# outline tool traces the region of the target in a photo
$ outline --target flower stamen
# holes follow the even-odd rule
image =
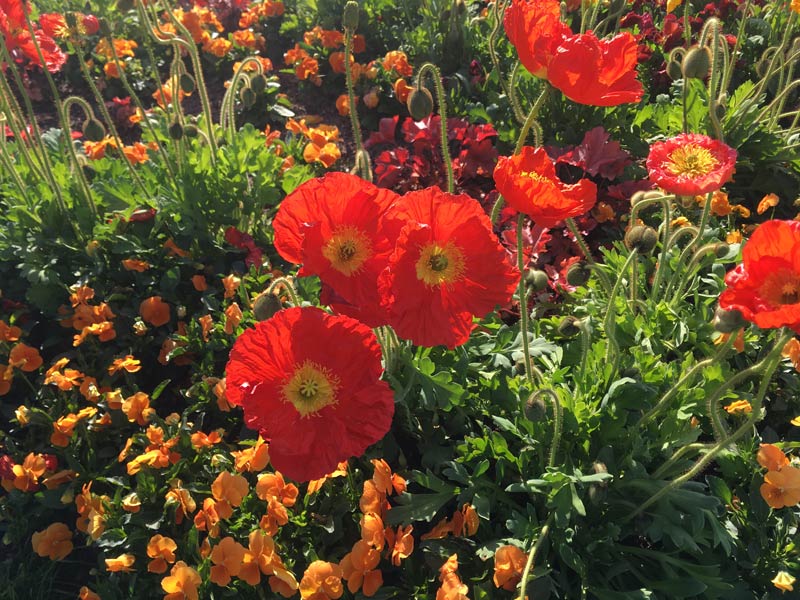
[[[339,379],[328,369],[312,361],[307,360],[300,365],[296,367],[294,373],[283,388],[284,401],[292,403],[302,417],[307,417],[318,412],[327,406],[337,402],[336,394],[340,386]]]

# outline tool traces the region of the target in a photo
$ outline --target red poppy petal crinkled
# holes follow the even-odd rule
[[[556,0],[541,0],[537,2],[529,2],[525,0],[513,0],[512,5],[507,8],[504,17],[504,26],[509,39],[516,49],[520,60],[527,70],[537,77],[548,78],[548,65],[557,45],[564,36],[571,33],[569,27],[560,21],[560,3]]]

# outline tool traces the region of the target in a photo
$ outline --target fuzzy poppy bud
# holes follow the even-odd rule
[[[716,244],[714,248],[714,252],[716,257],[720,259],[726,257],[730,249],[729,245],[723,242],[719,242],[721,243]]]
[[[88,141],[95,142],[102,140],[105,135],[105,129],[102,123],[97,118],[89,118],[83,123],[82,130],[84,136]]]
[[[196,138],[199,132],[196,125],[189,123],[191,124],[186,124],[183,128],[183,132],[186,137],[191,138]]]
[[[97,31],[104,37],[110,37],[112,34],[112,30],[108,20],[105,18],[98,19],[98,24]],[[87,34],[89,32],[87,26]]]
[[[704,46],[699,46],[695,45],[687,51],[681,64],[681,70],[684,78],[704,79],[708,76],[711,62],[711,56],[708,48]]]
[[[547,406],[543,398],[543,391],[537,391],[530,395],[526,402],[524,410],[525,417],[532,422],[539,422],[546,419],[547,411]]]
[[[134,6],[134,0],[118,0],[116,5],[117,9],[122,12],[126,12],[132,10]]]
[[[745,326],[746,322],[742,314],[739,310],[725,310],[719,307],[715,310],[715,315],[712,321],[712,325],[716,331],[725,334],[730,334]]]
[[[178,140],[182,138],[184,134],[184,129],[181,123],[177,120],[170,124],[168,130],[169,136],[173,139]]]
[[[425,87],[415,87],[409,94],[407,101],[407,106],[410,116],[416,121],[421,121],[431,115],[434,107],[432,95]]]
[[[239,93],[240,100],[241,100],[245,107],[250,108],[255,104],[257,98],[255,92],[248,86],[244,86]]]
[[[669,77],[674,80],[680,79],[683,77],[682,66],[682,61],[686,51],[682,48],[674,48],[668,56],[666,66],[666,72]]]
[[[349,0],[346,4],[343,12],[342,23],[345,29],[349,29],[350,31],[354,31],[357,29],[359,22],[359,6],[357,2],[353,0]]]
[[[653,250],[658,240],[658,234],[652,227],[641,225],[636,225],[628,229],[624,237],[624,242],[629,251],[634,249],[643,254],[648,253]]]
[[[590,275],[590,271],[587,265],[582,262],[577,262],[569,267],[566,274],[566,281],[571,286],[578,287],[584,285],[589,279]]]
[[[605,480],[597,483],[592,483],[589,487],[588,495],[591,502],[596,505],[606,498],[608,484]],[[595,474],[604,474],[608,473],[608,469],[604,463],[597,461],[593,464],[592,469]]]
[[[179,84],[182,91],[186,94],[190,94],[194,91],[196,86],[194,78],[190,75],[186,73],[182,73],[179,79]]]
[[[564,317],[559,324],[557,330],[559,334],[565,337],[573,337],[579,333],[580,333],[580,328],[581,322],[578,318],[571,316]]]
[[[527,286],[534,291],[539,292],[544,290],[548,287],[549,279],[547,275],[544,271],[536,269],[529,269],[525,275],[525,281]]]
[[[266,88],[267,84],[267,80],[265,76],[260,74],[257,74],[250,79],[250,86],[253,91],[257,94],[264,92]]]
[[[254,301],[253,310],[254,316],[257,321],[263,321],[269,319],[283,308],[279,298],[274,294],[265,292],[259,295]]]

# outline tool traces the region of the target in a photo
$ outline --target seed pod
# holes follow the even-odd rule
[[[687,51],[681,64],[681,70],[685,79],[693,78],[703,80],[709,75],[711,60],[710,50],[705,46],[699,46],[695,45]]]
[[[187,94],[191,94],[195,89],[196,86],[194,78],[190,75],[186,73],[180,74],[179,83],[180,87],[183,92]]]
[[[563,318],[558,326],[557,330],[559,334],[565,337],[573,337],[579,334],[581,322],[578,318],[570,315]]]
[[[407,106],[410,116],[416,121],[420,121],[430,116],[433,111],[434,106],[431,93],[425,87],[414,87],[409,94],[407,101]]]
[[[82,127],[82,132],[87,140],[93,142],[99,142],[105,135],[105,129],[102,123],[95,118],[89,118],[84,123]]]
[[[629,250],[635,249],[643,254],[649,253],[655,246],[658,240],[658,234],[652,227],[640,225],[635,225],[626,232],[624,239],[624,243]]]
[[[567,283],[572,286],[577,287],[583,286],[589,279],[590,275],[590,271],[586,264],[581,261],[570,266],[567,271],[566,276]]]
[[[257,94],[263,93],[266,88],[267,84],[267,78],[260,74],[257,74],[250,79],[250,86],[253,91]]]
[[[549,282],[549,278],[545,272],[537,269],[529,269],[525,276],[526,285],[532,290],[538,292],[545,290],[548,286]]]
[[[173,139],[178,140],[182,138],[185,132],[183,127],[181,123],[176,120],[170,124],[168,130],[169,136]]]
[[[745,319],[740,311],[734,309],[729,311],[718,307],[715,312],[715,315],[712,321],[712,324],[715,330],[724,334],[729,334],[743,327],[746,323]]]
[[[264,292],[257,297],[254,302],[253,311],[255,317],[257,321],[263,321],[272,317],[283,308],[279,298],[274,294]]]
[[[349,0],[345,5],[343,13],[342,21],[344,28],[354,31],[357,29],[359,22],[359,6],[357,2],[353,0]]]

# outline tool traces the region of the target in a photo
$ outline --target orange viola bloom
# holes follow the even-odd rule
[[[160,296],[152,296],[141,302],[139,309],[139,313],[144,321],[156,327],[164,325],[170,321],[170,306],[162,300]]]
[[[350,111],[349,100],[349,96],[346,94],[341,94],[337,99],[335,103],[336,108],[340,116],[347,116]]]
[[[383,68],[387,71],[394,70],[399,76],[406,77],[413,75],[413,68],[408,61],[407,55],[401,51],[389,51],[385,56],[382,62]]]
[[[757,454],[757,460],[760,465],[770,471],[779,471],[790,464],[788,457],[784,454],[782,450],[773,444],[761,444]]]
[[[162,580],[161,587],[167,594],[163,600],[199,600],[198,588],[202,583],[202,579],[196,570],[188,566],[182,561],[178,561],[172,568],[169,575]]]
[[[309,565],[299,585],[302,600],[335,600],[341,597],[343,593],[343,587],[342,583],[343,573],[342,568],[338,565],[324,561],[316,560]]]
[[[347,476],[347,461],[343,461],[337,465],[337,469],[321,478],[315,479],[308,482],[307,495],[310,495],[319,491],[323,485],[328,479]]]
[[[776,509],[793,506],[800,503],[800,469],[791,466],[787,466],[778,471],[770,471],[765,475],[764,482],[760,488],[761,495],[769,506]]]
[[[268,501],[274,499],[287,507],[293,507],[296,501],[299,491],[297,487],[292,483],[286,484],[284,478],[280,472],[259,475],[256,487],[256,494],[260,499]]]
[[[214,431],[207,435],[203,432],[196,432],[191,435],[191,443],[196,450],[212,447],[222,441],[219,431]]]
[[[391,561],[394,566],[400,566],[402,560],[410,556],[414,549],[413,526],[409,525],[405,527],[399,526],[396,531],[390,528],[386,528],[384,533],[386,538],[387,544],[386,544],[391,556]]]
[[[113,375],[121,370],[131,373],[138,372],[141,368],[141,364],[139,360],[134,358],[131,354],[124,357],[115,359],[108,369],[109,374]]]
[[[439,578],[441,582],[441,586],[437,592],[436,600],[467,600],[468,587],[463,583],[458,574],[458,566],[457,555],[453,553],[441,567]]]
[[[506,545],[497,549],[494,557],[495,563],[493,581],[496,587],[509,591],[514,591],[521,580],[523,571],[527,560],[527,556],[519,547],[512,545]]]
[[[121,262],[124,268],[129,271],[143,272],[149,269],[151,265],[148,262],[136,259],[126,259]]]
[[[11,350],[8,358],[9,366],[16,367],[26,372],[30,372],[38,370],[42,366],[43,361],[37,349],[22,343],[17,343]]]
[[[72,532],[65,523],[53,523],[43,531],[35,532],[32,536],[31,541],[33,549],[40,557],[47,557],[51,560],[61,560],[71,553],[73,548],[72,537]]]
[[[744,415],[752,413],[752,406],[749,401],[745,400],[737,400],[725,406],[724,408],[727,413],[733,415]]]
[[[777,195],[773,193],[765,195],[759,203],[756,210],[757,214],[761,215],[762,214],[771,208],[777,206],[779,202],[779,199]]]
[[[128,554],[126,553],[114,558],[105,559],[106,569],[110,572],[131,572],[135,569],[132,568],[136,558],[133,554]]]
[[[201,332],[204,343],[209,341],[209,335],[213,328],[213,317],[209,314],[198,318],[198,322],[200,323],[201,327]]]
[[[78,600],[102,600],[100,596],[96,593],[86,586],[82,586],[79,591]]]
[[[186,516],[193,513],[196,509],[196,503],[189,491],[182,487],[181,483],[179,480],[172,483],[172,488],[167,493],[165,497],[165,504],[169,505],[172,504],[176,505],[176,511],[175,515],[176,524],[180,525]]]
[[[146,551],[149,558],[153,559],[148,564],[147,568],[148,572],[160,574],[166,572],[168,565],[174,563],[176,559],[175,554],[177,547],[176,542],[170,538],[157,534],[150,538]]]
[[[241,503],[243,499],[249,492],[249,485],[246,479],[240,475],[234,475],[227,471],[222,471],[213,482],[211,487],[212,495],[216,500],[228,502],[233,507],[238,507]]]
[[[174,241],[171,238],[164,242],[163,247],[167,252],[171,256],[186,258],[191,256],[190,252],[182,249],[176,245]]]
[[[135,422],[141,426],[147,425],[155,411],[149,405],[150,398],[146,393],[138,392],[133,395],[123,400],[121,408],[130,422]]]
[[[40,454],[29,453],[25,458],[21,465],[15,464],[12,468],[12,474],[14,475],[13,486],[17,489],[24,492],[37,490],[38,484],[38,480],[45,472],[47,468],[44,456]]]
[[[344,556],[340,563],[343,578],[348,582],[348,590],[354,594],[361,588],[364,596],[370,597],[374,595],[383,583],[382,572],[376,568],[380,560],[380,552],[365,541],[360,540],[355,543],[351,552]]]
[[[21,335],[22,332],[20,328],[15,326],[9,326],[4,320],[0,320],[0,341],[9,342],[17,341]]]
[[[413,88],[405,79],[401,78],[395,80],[393,85],[393,89],[396,99],[401,103],[405,104]]]
[[[227,586],[230,582],[232,577],[238,576],[243,564],[246,550],[242,545],[237,542],[231,537],[225,537],[212,549],[210,557],[213,564],[211,568],[210,578],[213,583],[222,587]]]
[[[207,290],[208,286],[206,278],[202,275],[194,275],[191,280],[194,288],[197,291],[202,292]]]
[[[536,225],[547,228],[553,227],[565,219],[583,215],[594,206],[597,196],[597,185],[588,178],[583,178],[575,184],[565,184],[557,176],[554,164],[543,148],[536,148],[525,146],[519,154],[508,157],[499,157],[494,173],[494,179],[498,190],[511,207],[530,216]]]
[[[233,302],[224,312],[225,316],[224,332],[229,335],[233,334],[235,330],[238,327],[243,315],[242,311],[237,302]]]
[[[260,435],[255,444],[249,448],[239,451],[234,451],[231,453],[234,459],[234,467],[237,472],[260,472],[265,468],[269,462],[269,447]]]
[[[224,297],[227,299],[233,298],[241,283],[241,279],[232,274],[231,274],[221,279],[225,290]]]
[[[378,550],[383,550],[385,540],[384,525],[382,519],[377,515],[373,513],[369,513],[363,515],[360,521],[361,535],[361,539],[369,544]]]

